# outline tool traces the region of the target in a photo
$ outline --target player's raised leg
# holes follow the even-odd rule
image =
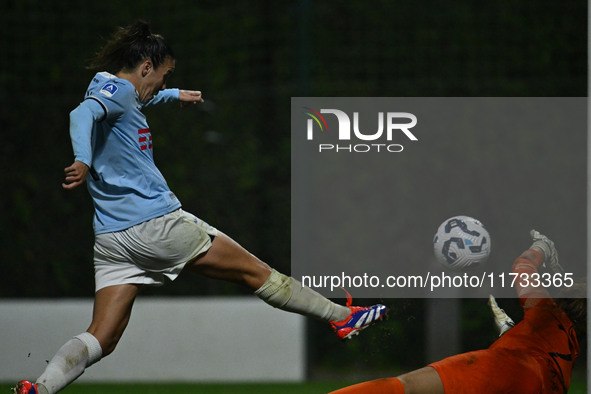
[[[93,314],[93,319],[87,331],[74,337],[64,344],[50,361],[42,375],[38,378],[35,384],[27,381],[20,381],[13,390],[16,394],[55,394],[79,377],[85,369],[109,354],[114,350],[128,323],[132,306],[139,289],[138,285],[119,285],[103,288],[96,293]]]
[[[297,313],[331,323],[337,334],[341,338],[349,338],[381,318],[386,313],[386,307],[382,305],[375,305],[371,307],[352,307],[350,296],[346,306],[338,305],[311,289],[302,285],[299,281],[278,272],[267,265],[226,235],[220,232],[214,239],[210,249],[185,267],[192,271],[213,278],[231,281],[245,285],[253,290],[256,295],[268,304],[286,311]]]

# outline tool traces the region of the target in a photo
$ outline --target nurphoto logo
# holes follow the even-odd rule
[[[411,141],[418,141],[417,137],[409,130],[417,124],[417,118],[414,114],[406,112],[380,112],[373,114],[374,120],[377,115],[377,131],[371,130],[360,130],[360,117],[359,112],[352,112],[352,118],[344,111],[337,109],[322,109],[318,111],[308,107],[304,107],[304,113],[308,116],[307,123],[307,140],[313,141],[318,132],[322,134],[323,142],[318,144],[318,152],[342,152],[355,153],[378,152],[389,152],[393,153],[402,152],[404,148],[402,144],[393,143],[393,139],[402,136]],[[335,119],[338,126],[335,134],[333,126]],[[333,140],[338,139],[332,143],[324,143],[327,138]],[[332,115],[326,117],[322,114]],[[331,126],[329,131],[329,122]]]

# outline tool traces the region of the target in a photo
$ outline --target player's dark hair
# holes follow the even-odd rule
[[[88,69],[96,71],[106,71],[112,74],[116,74],[120,71],[128,71],[132,70],[139,64],[147,59],[151,60],[154,68],[158,68],[164,61],[168,57],[174,59],[174,55],[171,48],[162,36],[156,34],[152,34],[149,25],[145,22],[140,20],[126,27],[119,27],[114,33],[105,45],[89,62]]]

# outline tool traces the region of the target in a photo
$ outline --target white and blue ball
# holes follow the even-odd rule
[[[437,261],[447,268],[457,271],[462,271],[477,268],[483,265],[489,257],[491,250],[491,239],[488,232],[482,223],[478,220],[468,216],[454,216],[444,221],[439,227],[434,237],[434,253]]]

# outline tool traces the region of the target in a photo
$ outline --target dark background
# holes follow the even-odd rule
[[[156,162],[186,209],[234,237],[245,247],[281,271],[290,272],[290,98],[294,96],[473,97],[486,96],[587,96],[587,1],[539,1],[451,2],[424,1],[314,2],[307,0],[278,2],[264,1],[73,2],[5,1],[0,5],[0,128],[1,132],[0,159],[4,187],[0,199],[0,297],[42,297],[46,298],[91,297],[93,293],[91,201],[84,187],[69,193],[61,189],[63,170],[73,159],[68,132],[68,113],[79,103],[93,74],[85,69],[86,60],[100,47],[115,28],[143,17],[172,44],[177,57],[177,67],[169,86],[202,90],[207,104],[181,111],[177,106],[154,108],[147,112],[153,136]],[[350,370],[378,372],[418,367],[427,362],[424,345],[424,300],[386,300],[391,309],[390,319],[371,334],[344,345],[331,338],[325,325],[309,322],[310,378],[327,376],[337,365],[340,376]],[[483,300],[463,300],[461,309],[462,351],[488,346],[495,335]],[[233,285],[188,276],[160,289],[147,291],[154,295],[227,295],[248,293]],[[585,184],[573,191],[574,198],[586,202]],[[519,309],[508,300],[506,308],[519,318]],[[552,160],[579,160],[586,165],[583,157],[559,157]],[[586,256],[586,245],[580,245],[580,255]]]

